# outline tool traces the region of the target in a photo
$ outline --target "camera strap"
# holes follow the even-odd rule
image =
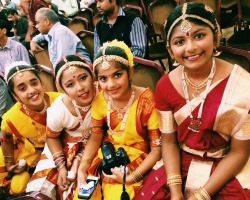
[[[126,185],[125,187],[126,177],[126,163],[127,165],[126,161],[125,159],[124,164],[124,168],[123,183],[123,187],[122,185],[123,189],[121,196],[121,200],[130,200],[130,196],[129,195],[126,191]]]

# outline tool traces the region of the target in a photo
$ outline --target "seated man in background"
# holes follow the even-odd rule
[[[11,32],[10,31],[12,27],[12,23],[11,23],[6,19],[2,19],[1,17],[0,22],[0,59],[0,75],[3,76],[5,71],[5,67],[11,63],[15,61],[25,61],[30,64],[30,60],[28,50],[19,42],[15,41],[7,37],[11,36]]]
[[[48,43],[48,49],[50,60],[54,68],[59,60],[63,57],[72,54],[76,54],[76,53],[81,55],[85,58],[88,63],[92,63],[88,52],[86,48],[82,44],[81,40],[77,37],[75,33],[73,32],[67,27],[63,25],[59,22],[59,18],[57,14],[53,10],[49,8],[42,8],[37,11],[35,18],[36,20],[36,27],[40,32],[40,34],[36,35],[32,40],[30,44],[31,51],[34,53],[38,53],[44,50],[39,44],[45,41],[49,42]]]
[[[97,8],[101,15],[103,15],[102,19],[97,23],[94,32],[94,54],[96,54],[100,46],[107,41],[111,41],[115,39],[125,42],[129,47],[133,55],[134,56],[144,58],[146,53],[146,38],[147,40],[145,26],[143,22],[140,17],[133,13],[128,11],[123,10],[120,5],[120,0],[97,0],[96,3]]]
[[[52,3],[54,3],[58,8],[59,13],[60,15],[64,15],[66,17],[73,17],[79,10],[79,6],[77,0],[53,0]]]
[[[13,27],[15,31],[14,30],[15,35],[19,41],[20,42],[29,50],[29,43],[24,41],[28,30],[28,21],[26,16],[19,16],[17,10],[13,9],[8,9],[7,12],[7,16],[9,21],[13,21],[14,25]]]
[[[5,4],[4,7],[10,9],[8,8],[16,9],[17,11],[17,7],[15,3],[11,2],[11,0],[5,0]]]
[[[10,94],[7,86],[5,82],[1,77],[0,80],[0,122],[1,124],[2,116],[14,103],[12,98]]]

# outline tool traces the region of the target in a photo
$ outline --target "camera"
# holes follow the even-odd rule
[[[120,146],[116,152],[115,149],[112,143],[110,142],[103,142],[101,146],[101,150],[103,155],[103,159],[101,163],[101,170],[105,173],[109,175],[113,174],[112,173],[110,170],[110,169],[115,167],[119,167],[122,165],[124,166],[130,163],[130,161],[124,148],[121,147]]]

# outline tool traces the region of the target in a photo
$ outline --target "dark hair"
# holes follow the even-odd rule
[[[5,27],[6,31],[7,29],[6,36],[10,37],[8,36],[12,36],[11,31],[13,23],[11,23],[6,19],[8,18],[4,19],[0,19],[0,29],[4,29]]]
[[[75,55],[69,55],[62,59],[58,62],[55,68],[55,76],[57,76],[59,69],[64,66],[67,62],[71,62],[75,61],[84,63],[89,66],[89,67],[81,66],[83,65],[78,65],[76,64],[77,67],[85,69],[88,71],[92,78],[92,79],[94,78],[90,66],[82,56],[78,54],[73,54]],[[61,79],[62,75],[60,75],[59,80],[59,84],[62,88],[62,83]]]
[[[128,60],[128,58],[126,54],[123,49],[116,46],[108,46],[106,47],[105,48],[105,55],[112,55],[121,57],[127,60]],[[129,75],[129,73],[130,67],[123,64],[119,62],[117,62],[121,68],[127,71]],[[104,49],[100,48],[97,53],[95,57],[95,60],[100,57],[103,56],[103,50]],[[97,77],[98,74],[98,71],[96,66],[94,69],[94,73]]]
[[[186,17],[187,20],[197,24],[210,27],[213,33],[214,33],[218,30],[220,33],[218,22],[217,24],[216,16],[212,9],[206,5],[202,3],[194,2],[193,2],[184,3],[187,5],[187,9],[185,14],[190,15]],[[169,33],[169,38],[166,40],[170,40],[172,32],[175,27],[181,23],[182,19],[180,19],[177,24],[176,20],[183,15],[182,11],[184,4],[183,4],[174,8],[174,9],[167,18],[165,26],[165,33],[166,37]],[[212,23],[210,24],[214,26],[214,28],[209,25],[208,23]],[[173,27],[172,28],[173,23],[176,23]]]
[[[7,10],[7,16],[10,15],[12,15],[17,14],[18,16],[18,14],[17,10],[13,9],[14,8],[10,8],[8,9]]]
[[[35,75],[40,81],[41,82],[42,82],[37,70],[36,70],[31,66],[23,65],[19,65],[18,68],[18,70],[17,69],[16,67],[14,67],[9,71],[7,76],[7,80],[14,74],[17,72],[17,71],[22,70],[27,69],[26,71],[28,71]],[[8,82],[8,87],[10,91],[10,92],[14,93],[14,87],[13,78],[11,78]],[[21,71],[20,73],[22,73]]]

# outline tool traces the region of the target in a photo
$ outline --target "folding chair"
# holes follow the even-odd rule
[[[94,55],[94,32],[93,32],[86,30],[82,30],[78,32],[77,35],[81,40],[83,45],[85,46],[88,51],[90,55],[90,57],[93,63]]]
[[[132,76],[132,84],[143,87],[149,87],[153,92],[155,89],[156,85],[158,81],[164,74],[164,72],[162,68],[157,62],[150,60],[137,57],[134,57],[134,61],[136,64],[134,67],[134,73]]]
[[[35,57],[37,64],[39,64],[44,65],[52,69],[53,69],[52,63],[50,61],[48,50],[48,48],[47,43],[45,43],[41,45],[44,50],[41,52],[34,54],[30,51],[31,54],[33,54],[31,55]]]
[[[163,24],[172,10],[176,7],[177,3],[176,1],[172,0],[167,1],[161,0],[154,0],[148,7],[148,11],[150,26],[149,24],[148,34],[148,38],[149,42],[148,47],[148,58],[151,60],[158,60],[164,69],[166,69],[166,68],[162,60],[167,58],[169,62],[170,58],[170,57],[167,50],[166,51],[165,43],[161,35],[163,26]],[[169,72],[171,69],[171,65],[169,65]]]
[[[235,48],[227,46],[219,46],[218,49],[221,53],[218,57],[229,62],[233,64],[237,64],[242,67],[249,72],[250,72],[250,52],[245,50]]]
[[[89,21],[85,18],[77,16],[75,17],[71,20],[70,20],[68,24],[68,28],[71,29],[76,35],[79,31],[84,30],[88,30],[89,26]]]
[[[90,8],[82,8],[76,15],[77,17],[81,17],[87,19],[88,21],[88,29],[86,30],[93,31],[94,29],[93,23],[93,19],[94,11]]]
[[[126,10],[130,11],[134,13],[140,17],[142,18],[143,16],[143,12],[141,7],[135,5],[127,4],[125,6],[124,4],[122,8],[125,10]]]
[[[35,64],[37,65],[33,65],[37,70],[39,73],[40,79],[41,77],[43,87],[45,91],[49,92],[53,91],[56,92],[57,90],[55,82],[55,78],[54,71],[50,68],[44,65],[40,64]]]

